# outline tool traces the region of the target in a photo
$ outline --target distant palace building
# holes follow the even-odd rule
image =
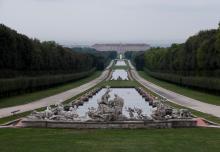
[[[116,51],[120,52],[133,51],[145,51],[149,49],[150,47],[150,45],[146,44],[96,44],[91,47],[99,51]]]

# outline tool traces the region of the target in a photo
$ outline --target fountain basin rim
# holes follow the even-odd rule
[[[63,128],[82,129],[93,129],[112,128],[117,128],[115,129],[126,128],[130,129],[137,128],[179,128],[192,127],[196,127],[196,123],[197,123],[196,119],[172,119],[168,120],[156,120],[136,121],[110,121],[106,122],[94,121],[88,121],[84,122],[74,121],[64,121],[44,120],[23,120],[21,121],[22,125],[22,127],[27,127],[46,128]]]

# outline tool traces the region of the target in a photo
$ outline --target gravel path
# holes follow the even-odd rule
[[[202,102],[185,96],[179,94],[163,88],[156,85],[146,80],[139,75],[129,60],[129,64],[131,68],[131,73],[134,79],[136,80],[145,87],[159,95],[164,97],[168,99],[170,101],[176,104],[193,109],[194,109],[201,112],[213,115],[220,118],[220,106],[218,106]]]
[[[19,110],[20,111],[15,114],[22,113],[28,111],[29,111],[43,107],[60,103],[73,97],[93,87],[97,84],[101,82],[107,78],[109,71],[107,68],[99,77],[87,83],[80,86],[64,92],[48,97],[32,102],[27,104],[16,106],[5,108],[0,109],[0,118],[1,118],[13,115],[12,114],[11,112]],[[112,65],[112,64],[113,63],[109,64]]]

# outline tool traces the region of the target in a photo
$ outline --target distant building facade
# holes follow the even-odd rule
[[[130,51],[145,51],[149,49],[150,47],[150,45],[146,44],[96,44],[91,47],[99,51],[115,51],[123,53],[123,52]]]

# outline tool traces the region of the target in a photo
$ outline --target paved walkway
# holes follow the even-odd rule
[[[114,60],[112,60],[108,66],[107,65],[106,70],[109,70],[112,66],[114,62]]]
[[[93,87],[97,84],[101,82],[107,78],[109,71],[107,68],[99,77],[85,84],[67,91],[61,93],[48,97],[32,102],[27,104],[16,106],[5,108],[0,109],[0,118],[1,118],[13,115],[10,112],[19,110],[20,111],[16,114],[21,113],[28,111],[29,111],[43,107],[47,107],[46,106],[52,105],[63,102]],[[109,64],[112,65],[112,64],[113,63]]]
[[[169,90],[165,89],[154,84],[146,80],[140,76],[129,61],[129,64],[131,68],[131,73],[134,79],[136,80],[145,87],[157,94],[166,98],[170,101],[176,104],[193,109],[194,109],[201,112],[213,115],[220,118],[220,106],[218,106],[202,102],[185,96],[179,94]]]

